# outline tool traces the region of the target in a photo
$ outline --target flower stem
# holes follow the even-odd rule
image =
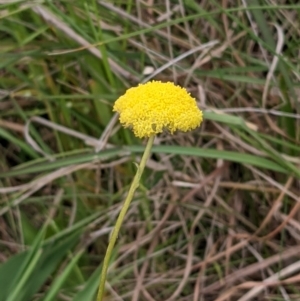
[[[106,252],[104,259],[103,264],[101,275],[99,283],[99,287],[97,297],[97,301],[102,301],[104,292],[106,279],[109,263],[113,249],[117,239],[124,218],[132,200],[135,190],[138,188],[141,176],[144,170],[147,161],[150,155],[151,151],[151,147],[152,147],[155,136],[154,135],[149,138],[143,155],[132,183],[128,192],[128,194],[125,200],[118,217],[114,228],[112,232],[111,236]]]

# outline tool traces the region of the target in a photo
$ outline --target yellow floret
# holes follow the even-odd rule
[[[196,101],[185,89],[170,82],[151,81],[145,84],[141,84],[136,87],[128,89],[125,94],[118,98],[114,105],[113,110],[120,114],[120,121],[123,126],[132,128],[135,136],[142,138],[160,133],[167,128],[172,134],[177,130],[185,132],[197,128],[201,123],[203,119],[202,111],[197,106]]]

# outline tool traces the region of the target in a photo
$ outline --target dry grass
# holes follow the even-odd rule
[[[205,112],[206,119],[201,128],[190,134],[162,135],[158,137],[141,186],[128,213],[109,271],[106,300],[195,301],[300,300],[300,222],[300,155],[299,16],[300,6],[283,1],[266,1],[262,6],[256,1],[209,1],[90,1],[80,2],[60,1],[40,3],[25,1],[2,5],[0,30],[4,60],[1,64],[0,139],[1,160],[0,257],[0,281],[8,288],[0,293],[0,300],[93,300],[100,270],[95,271],[102,261],[108,238],[136,167],[131,162],[139,160],[141,142],[126,130],[120,129],[116,116],[111,111],[112,102],[128,87],[152,79],[173,81],[189,89]]]

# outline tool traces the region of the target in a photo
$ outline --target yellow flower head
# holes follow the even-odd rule
[[[185,89],[170,82],[165,83],[158,81],[153,81],[145,84],[141,84],[136,87],[128,89],[125,94],[118,98],[114,105],[113,110],[120,114],[120,121],[123,126],[132,128],[135,136],[142,138],[163,132],[164,129],[168,129],[172,133],[178,129],[185,132],[196,128],[200,125],[203,119],[202,111],[197,106],[196,101]]]

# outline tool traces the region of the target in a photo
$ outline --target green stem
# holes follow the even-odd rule
[[[135,190],[138,188],[141,176],[144,170],[147,161],[150,155],[151,149],[155,137],[154,135],[149,137],[145,150],[130,188],[127,196],[120,212],[114,228],[112,232],[111,236],[106,252],[104,259],[103,264],[99,286],[97,297],[97,301],[102,301],[104,292],[107,272],[111,255],[119,233],[119,231],[122,225],[124,218],[132,200]]]

